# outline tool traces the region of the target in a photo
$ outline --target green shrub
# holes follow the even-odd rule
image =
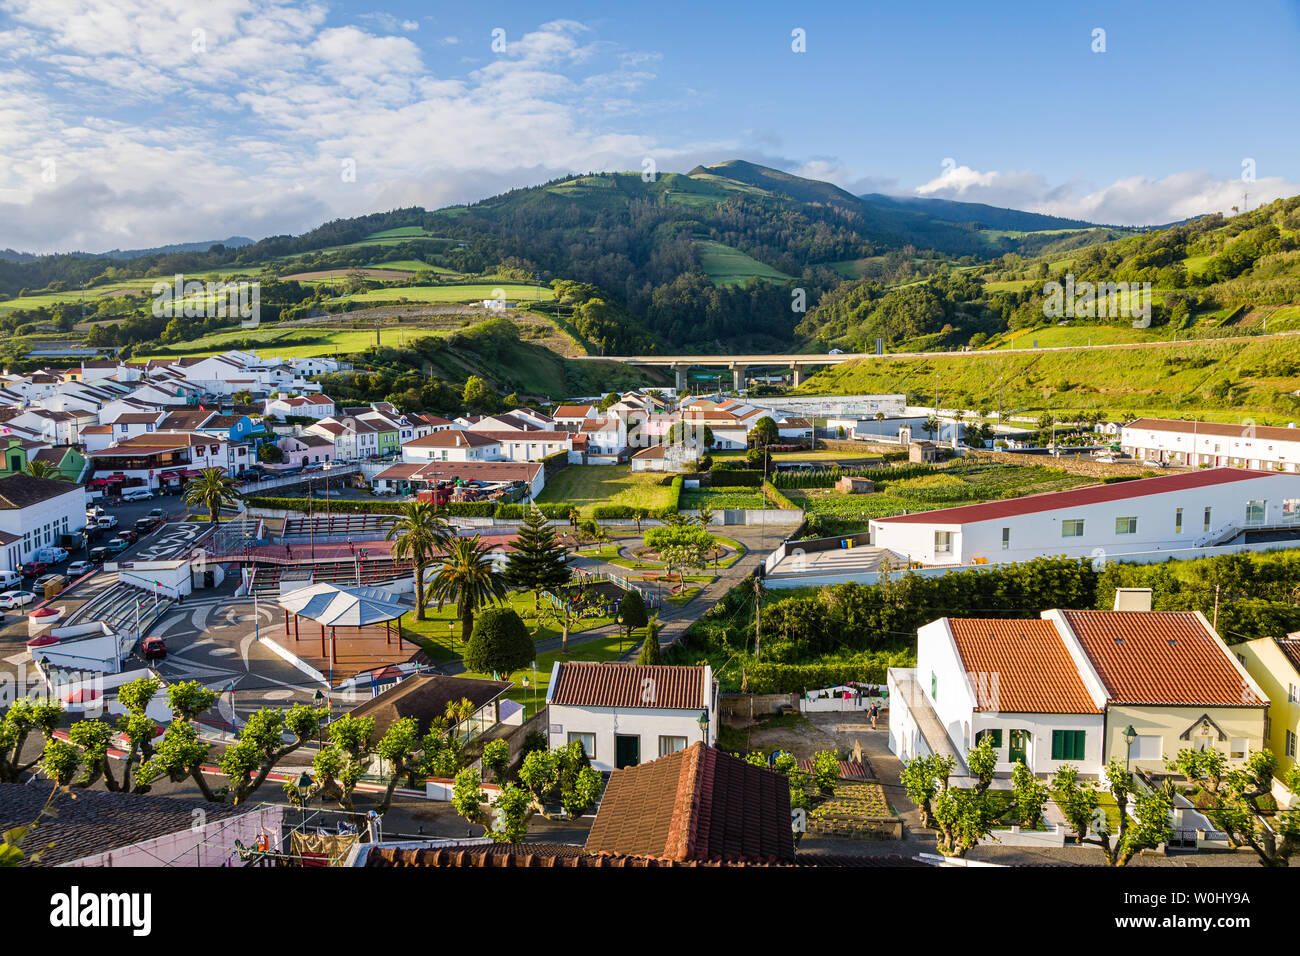
[[[489,673],[508,674],[526,667],[535,657],[535,647],[527,629],[519,615],[512,608],[496,607],[482,611],[475,622],[464,656],[464,663],[468,670]]]
[[[719,471],[715,468],[712,474],[711,483],[714,488],[729,487],[759,487],[763,480],[763,471],[756,469],[728,469]]]

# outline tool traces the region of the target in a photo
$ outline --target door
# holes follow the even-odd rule
[[[621,769],[627,767],[639,765],[640,737],[633,735],[615,735],[616,749],[616,769]]]
[[[1030,738],[1030,732],[1022,729],[1012,729],[1009,735],[1009,747],[1008,758],[1013,764],[1018,762],[1027,763],[1027,750]]]

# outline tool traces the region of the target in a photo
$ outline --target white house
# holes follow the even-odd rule
[[[474,432],[455,429],[446,429],[429,434],[421,438],[410,441],[402,445],[403,460],[409,462],[450,461],[462,462],[477,461],[493,461],[501,459],[499,441]]]
[[[711,745],[716,739],[718,690],[710,666],[640,665],[611,662],[555,662],[547,696],[550,747],[554,749],[580,740],[594,768],[604,772],[628,767],[685,749],[690,744],[704,740]]]
[[[319,419],[330,417],[335,414],[335,402],[323,393],[318,395],[284,396],[268,399],[264,407],[264,413],[268,418],[283,419],[290,417],[307,417]]]
[[[560,405],[555,409],[552,417],[558,426],[576,431],[589,419],[595,418],[599,415],[596,406],[583,404],[585,405]]]
[[[1261,470],[1296,472],[1300,463],[1300,430],[1290,426],[1281,427],[1143,418],[1122,426],[1119,443],[1125,454],[1141,460],[1184,465],[1245,468]]]
[[[77,534],[85,525],[86,493],[83,485],[17,473],[0,479],[0,570],[15,570],[37,550],[55,544],[61,534]]]
[[[1184,749],[1218,748],[1237,767],[1266,745],[1267,696],[1199,612],[1152,612],[1145,592],[1145,607],[1137,610],[1049,610],[1030,620],[940,619],[919,628],[916,668],[890,668],[890,750],[904,760],[927,753],[952,754],[962,758],[987,735],[998,754],[997,772],[1007,773],[1020,761],[1038,774],[1047,775],[1066,765],[1076,766],[1082,774],[1097,776],[1111,760],[1157,773],[1165,770],[1165,759]]]
[[[1064,491],[870,520],[871,544],[888,549],[904,559],[928,565],[959,565],[1021,561],[1041,556],[1065,555],[1069,557],[1108,556],[1186,549],[1228,543],[1248,535],[1251,529],[1300,527],[1300,474],[1220,468],[1091,486]]]

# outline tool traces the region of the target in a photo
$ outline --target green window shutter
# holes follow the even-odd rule
[[[993,742],[994,749],[1002,749],[1002,731],[1000,728],[989,731],[992,736]]]
[[[1060,760],[1067,759],[1064,755],[1064,731],[1053,730],[1052,735],[1052,743],[1051,756],[1053,760]]]
[[[1077,760],[1084,760],[1085,752],[1086,731],[1074,731],[1072,734],[1074,741],[1073,754],[1072,759]]]

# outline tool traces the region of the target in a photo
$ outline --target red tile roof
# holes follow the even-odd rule
[[[610,662],[561,662],[558,667],[549,702],[556,705],[666,709],[702,709],[708,706],[710,688],[705,685],[706,671],[705,666],[639,665]]]
[[[455,447],[459,448],[468,447],[480,447],[497,444],[498,440],[487,437],[480,433],[454,429],[443,429],[405,443],[402,447],[428,448]]]
[[[649,857],[674,861],[794,862],[795,852],[791,828],[789,780],[784,776],[698,743],[686,749],[639,766],[616,770],[609,780],[585,847],[587,853]]]
[[[1061,612],[1108,691],[1110,703],[1199,706],[1264,706],[1267,702],[1257,697],[1235,664],[1223,642],[1192,612],[1150,612],[1086,610]]]
[[[955,525],[1079,507],[1107,502],[1146,497],[1152,495],[1184,491],[1265,477],[1287,477],[1281,473],[1234,468],[1217,468],[1085,487],[1067,491],[1046,493],[979,504],[955,507],[875,519],[878,523],[925,523]]]
[[[1296,442],[1300,442],[1300,429],[1271,426],[1258,426],[1251,424],[1231,424],[1197,421],[1142,418],[1123,426],[1125,430],[1132,429],[1202,435]]]
[[[1089,693],[1059,633],[1051,622],[1043,619],[970,619],[950,618],[948,624],[966,672],[980,675],[975,680],[976,710],[1034,714],[1094,714],[1102,712]]]
[[[1279,649],[1288,660],[1298,673],[1300,673],[1300,640],[1292,636],[1285,638],[1276,638],[1274,639]]]
[[[590,405],[560,405],[554,410],[553,417],[557,419],[562,418],[585,418],[594,406]]]

